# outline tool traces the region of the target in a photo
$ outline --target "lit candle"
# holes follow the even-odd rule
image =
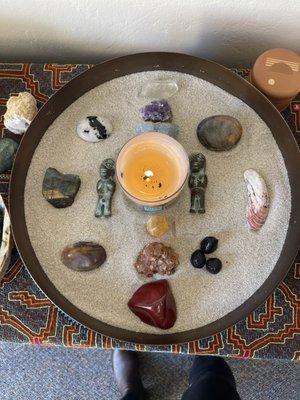
[[[121,150],[117,159],[116,168],[117,178],[126,195],[137,204],[143,207],[145,211],[154,211],[162,209],[176,198],[184,187],[189,171],[189,162],[188,157],[184,149],[179,142],[165,134],[153,132],[149,132],[137,136],[128,141]]]

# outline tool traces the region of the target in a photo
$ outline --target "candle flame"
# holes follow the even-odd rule
[[[147,170],[144,172],[144,177],[142,178],[148,182],[149,181],[151,177],[155,176],[154,175],[153,171],[149,170]]]

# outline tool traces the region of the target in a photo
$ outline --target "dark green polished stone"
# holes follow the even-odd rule
[[[6,171],[11,169],[12,167],[15,154],[18,147],[18,143],[12,139],[8,138],[4,138],[0,139],[0,173],[2,173]]]
[[[61,254],[61,258],[64,265],[73,270],[80,271],[82,272],[92,270],[100,266],[105,262],[106,258],[106,252],[104,248],[100,245],[96,243],[90,242],[78,242],[73,245],[66,247]]]
[[[78,175],[68,174],[63,174],[58,171],[54,168],[48,168],[46,171],[43,182],[42,192],[45,199],[52,205],[57,208],[63,208],[71,206],[80,187],[81,182]]]

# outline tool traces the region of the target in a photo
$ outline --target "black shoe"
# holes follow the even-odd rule
[[[220,357],[216,356],[208,356],[202,355],[204,356],[195,356],[192,368],[190,372],[189,381],[191,385],[202,376],[206,373],[213,373],[220,376],[228,382],[231,386],[236,387],[235,379],[230,368],[224,359]]]
[[[197,356],[194,360],[189,379],[189,387],[184,394],[182,398],[184,400],[241,400],[236,390],[236,385],[234,377],[228,365],[223,358],[215,356]]]
[[[141,379],[139,372],[139,364],[137,355],[135,352],[131,351],[115,349],[113,352],[113,358],[112,356],[114,374],[116,379],[117,385],[123,397],[127,396],[135,399],[141,400],[145,399],[145,391]]]

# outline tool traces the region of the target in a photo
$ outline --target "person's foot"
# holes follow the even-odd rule
[[[137,355],[135,352],[131,351],[115,349],[113,352],[113,358],[112,356],[114,374],[117,384],[122,396],[129,394],[135,395],[137,399],[141,400],[145,399],[145,391],[141,379],[139,372],[139,364]]]
[[[226,362],[222,357],[206,355],[202,355],[198,356],[195,356],[192,367],[190,372],[189,381],[191,385],[200,378],[206,374],[210,374],[213,373],[220,376],[228,382],[231,386],[236,387],[235,379],[231,370],[229,366]]]

